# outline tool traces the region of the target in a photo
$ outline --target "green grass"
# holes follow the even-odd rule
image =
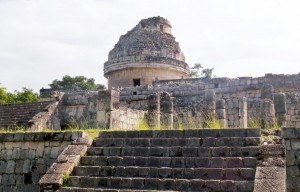
[[[147,122],[145,121],[147,120],[141,120],[138,125],[137,130],[149,130],[150,128]]]
[[[275,120],[275,121],[274,125],[273,125],[269,123],[265,122],[261,119],[255,118],[257,119],[250,119],[248,122],[248,128],[260,128],[270,130],[279,130],[281,127],[278,121],[279,120]]]
[[[68,187],[69,185],[70,179],[70,175],[65,173],[63,179],[63,187]]]
[[[248,128],[261,128],[261,121],[257,119],[252,119],[248,121],[248,126],[247,124]]]
[[[212,118],[207,120],[206,119],[205,123],[207,126],[207,128],[218,129],[224,128],[222,127],[221,126],[221,125],[218,119],[214,118]]]

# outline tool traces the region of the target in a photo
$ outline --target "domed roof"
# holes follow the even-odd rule
[[[109,53],[108,60],[105,64],[104,69],[105,74],[113,70],[120,70],[122,64],[129,63],[149,63],[170,64],[183,69],[183,70],[187,70],[188,66],[185,62],[185,58],[179,47],[179,43],[175,41],[175,37],[171,33],[171,25],[169,21],[161,17],[151,17],[153,18],[144,19],[139,22],[135,27],[124,35],[121,36],[118,42],[114,47]],[[116,64],[119,65],[117,68]],[[113,64],[115,66],[112,68]]]

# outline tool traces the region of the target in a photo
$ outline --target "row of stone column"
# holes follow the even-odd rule
[[[196,114],[202,114],[198,117],[203,119],[201,121],[204,127],[210,126],[208,122],[216,120],[219,121],[221,127],[247,127],[247,99],[244,97],[237,98],[233,98],[225,100],[224,99],[216,100],[216,96],[214,91],[209,90],[204,93],[203,101],[201,106],[195,109]],[[165,128],[173,128],[173,115],[174,109],[173,104],[173,100],[169,93],[165,92],[152,94],[148,98],[148,114],[147,118],[149,127],[154,128],[158,128],[162,126]]]
[[[148,97],[148,116],[147,118],[149,127],[154,128],[160,128],[161,126],[165,128],[173,128],[173,99],[168,92],[162,92],[161,93],[157,93],[153,94]]]
[[[216,100],[216,96],[214,90],[205,91],[201,107],[194,109],[201,114],[205,126],[205,122],[216,118],[219,122],[221,127],[229,127],[234,128],[241,127],[246,128],[248,123],[247,110],[247,97],[234,97],[227,99],[222,99]],[[266,85],[261,88],[260,108],[257,109],[257,119],[262,127],[272,127],[277,123],[281,126],[285,126],[286,122],[286,115],[287,111],[286,106],[286,98],[284,93],[274,93],[274,89],[272,85]],[[173,103],[173,99],[168,92],[154,93],[148,97],[148,123],[150,127],[155,128],[162,126],[165,128],[173,128],[173,114],[174,110]]]
[[[260,112],[262,124],[262,126],[268,127],[266,126],[273,126],[278,123],[278,126],[282,127],[286,126],[286,115],[287,111],[286,102],[286,95],[283,93],[274,93],[274,90],[273,86],[268,84],[269,85],[264,85],[261,90]]]

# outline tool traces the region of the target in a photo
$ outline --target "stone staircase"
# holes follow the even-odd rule
[[[42,102],[25,103],[17,104],[6,104],[0,105],[0,128],[12,128],[23,127],[25,128],[30,126],[30,120],[37,114],[46,110],[47,106],[54,102],[52,101],[46,101]]]
[[[69,181],[69,187],[60,188],[60,192],[66,192],[73,191],[77,192],[92,191],[123,192],[136,191],[175,191],[222,192],[229,191],[248,192],[253,191],[256,165],[260,141],[260,129],[195,129],[191,130],[141,131],[126,131],[104,132],[99,135],[94,141],[93,146],[88,149],[87,155],[81,158],[79,166],[75,167]]]

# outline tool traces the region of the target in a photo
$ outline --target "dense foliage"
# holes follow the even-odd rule
[[[39,100],[39,96],[38,94],[33,92],[33,90],[27,88],[23,88],[22,91],[14,91],[14,93],[7,92],[5,87],[0,87],[0,104],[13,103],[33,102],[34,102]]]
[[[200,63],[196,63],[191,69],[190,67],[190,77],[195,78],[201,77],[204,78],[210,78],[208,79],[212,78],[212,75],[214,68],[204,68]]]
[[[97,84],[95,83],[95,79],[91,78],[87,78],[83,76],[78,76],[72,77],[68,75],[66,75],[60,80],[56,79],[50,84],[49,85],[52,89],[67,90],[81,89],[82,90],[94,90],[105,89],[105,86],[101,84]]]

